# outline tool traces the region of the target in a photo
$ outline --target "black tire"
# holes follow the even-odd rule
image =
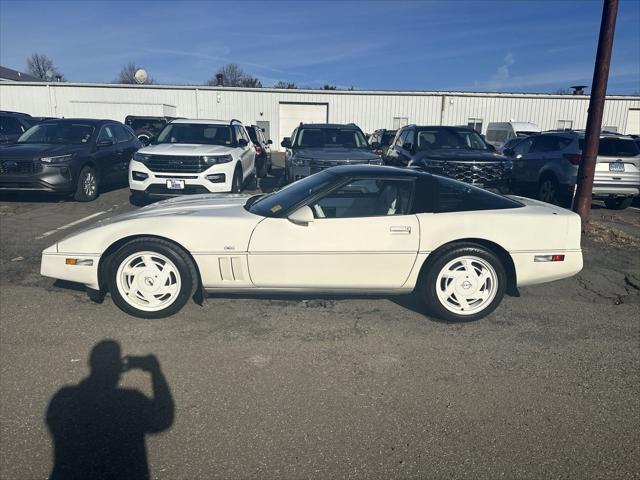
[[[195,267],[190,257],[184,250],[172,243],[165,240],[153,238],[139,238],[129,242],[116,251],[106,264],[107,271],[106,273],[108,289],[114,302],[122,311],[138,318],[155,319],[168,317],[178,312],[194,294],[197,287],[198,275]],[[153,311],[149,311],[137,308],[125,300],[118,287],[117,279],[118,269],[127,258],[136,253],[146,251],[154,252],[164,256],[174,264],[180,277],[181,287],[172,303],[161,309]]]
[[[273,172],[273,168],[272,159],[270,155],[268,158],[267,170],[267,174],[271,175]]]
[[[79,202],[87,202],[95,200],[98,195],[98,180],[96,170],[92,167],[88,166],[84,166],[79,173],[76,188],[74,195],[74,199]]]
[[[232,181],[232,187],[231,192],[234,193],[240,193],[242,189],[243,180],[242,177],[242,171],[240,167],[238,167],[234,172],[233,178]]]
[[[553,176],[546,176],[541,179],[538,186],[537,197],[541,201],[566,208],[570,208],[571,204],[571,198],[567,194],[562,192],[558,182]]]
[[[429,313],[438,318],[451,322],[464,322],[475,321],[488,315],[494,311],[503,299],[507,286],[507,277],[504,266],[498,256],[490,250],[480,245],[472,243],[453,244],[440,252],[436,252],[434,257],[430,257],[420,278],[418,289],[428,309]],[[478,258],[489,264],[495,273],[495,294],[492,300],[475,313],[467,314],[456,313],[446,308],[438,295],[438,277],[443,269],[451,262],[460,257],[473,257]],[[458,281],[466,283],[463,277]]]
[[[145,192],[135,191],[132,190],[130,193],[130,203],[135,206],[144,206],[148,204],[149,202],[149,198],[147,194]]]
[[[607,198],[603,201],[608,209],[618,210],[622,210],[627,208],[632,205],[633,201],[633,197],[621,197],[617,198]]]
[[[246,183],[246,188],[249,190],[256,190],[258,187],[258,179],[255,173],[252,173]]]
[[[267,160],[266,156],[264,157],[259,159],[256,163],[256,168],[257,176],[260,178],[264,178],[267,176],[268,170]]]

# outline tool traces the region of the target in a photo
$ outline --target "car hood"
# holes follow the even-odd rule
[[[366,149],[334,148],[307,148],[297,149],[294,151],[294,155],[304,158],[323,161],[343,161],[347,162],[351,161],[356,162],[361,162],[375,160],[379,160],[380,157],[372,152]]]
[[[426,160],[449,161],[463,161],[467,162],[471,161],[480,162],[490,162],[505,161],[509,160],[506,156],[480,150],[472,150],[442,149],[440,150],[434,150],[419,152],[414,156],[414,162],[418,162]]]
[[[144,154],[159,155],[184,156],[206,155],[227,154],[234,148],[231,146],[213,145],[201,144],[175,144],[167,143],[165,144],[150,145],[139,150],[138,153]]]
[[[125,238],[143,236],[153,236],[165,238],[175,242],[191,252],[222,252],[227,250],[246,251],[252,229],[264,218],[247,211],[243,206],[251,195],[229,194],[203,194],[172,198],[123,214],[101,220],[63,239],[55,246],[49,247],[59,252],[102,253],[111,245]]]
[[[21,159],[30,160],[44,156],[52,156],[69,154],[79,152],[86,151],[87,147],[83,145],[46,144],[11,144],[2,147],[0,150],[0,159],[8,158],[15,159]]]

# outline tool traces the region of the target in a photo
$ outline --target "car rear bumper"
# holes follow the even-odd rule
[[[570,277],[580,272],[583,267],[583,258],[581,250],[572,250],[570,251],[536,252],[523,252],[511,253],[515,268],[517,277],[517,286],[520,287],[548,282],[562,279]],[[536,261],[536,256],[557,255],[557,254],[564,255],[564,261]]]

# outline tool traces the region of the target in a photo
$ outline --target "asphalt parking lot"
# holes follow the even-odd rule
[[[119,461],[148,467],[154,479],[226,478],[637,478],[640,471],[640,254],[640,210],[635,206],[619,213],[593,205],[594,233],[583,240],[585,269],[572,279],[521,289],[521,298],[508,297],[494,314],[475,323],[447,324],[425,316],[416,298],[324,298],[289,296],[267,298],[244,296],[209,297],[202,307],[191,303],[174,318],[144,321],[124,315],[108,298],[100,306],[89,301],[81,289],[39,276],[39,251],[88,222],[73,223],[88,217],[100,218],[137,208],[129,203],[127,188],[105,192],[94,202],[86,204],[34,195],[0,197],[0,477],[8,479],[45,479],[53,467],[53,442],[47,428],[46,413],[57,390],[87,377],[89,352],[99,342],[110,339],[118,343],[124,355],[156,355],[169,388],[164,409],[155,412],[158,428],[146,437],[146,450],[124,453]],[[100,409],[84,409],[77,421],[91,425],[95,445],[108,427],[134,415],[140,405],[124,404],[117,410],[102,400]],[[121,385],[152,395],[149,374],[135,369],[122,374]],[[79,456],[80,442],[69,439],[56,447]],[[278,177],[269,177],[260,186],[267,191],[279,185]]]

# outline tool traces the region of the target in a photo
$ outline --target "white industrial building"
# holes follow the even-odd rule
[[[407,123],[427,125],[470,125],[485,134],[488,122],[521,121],[533,122],[543,129],[568,128],[583,129],[586,125],[589,97],[585,95],[392,91],[346,91],[258,89],[223,87],[12,82],[0,82],[0,110],[20,111],[36,116],[106,118],[124,121],[125,115],[148,115],[222,119],[236,118],[247,124],[258,124],[266,129],[278,149],[281,138],[290,135],[294,127],[301,122],[357,123],[366,133],[381,128],[396,128]],[[603,124],[604,129],[640,134],[640,96],[608,96],[605,105]]]

